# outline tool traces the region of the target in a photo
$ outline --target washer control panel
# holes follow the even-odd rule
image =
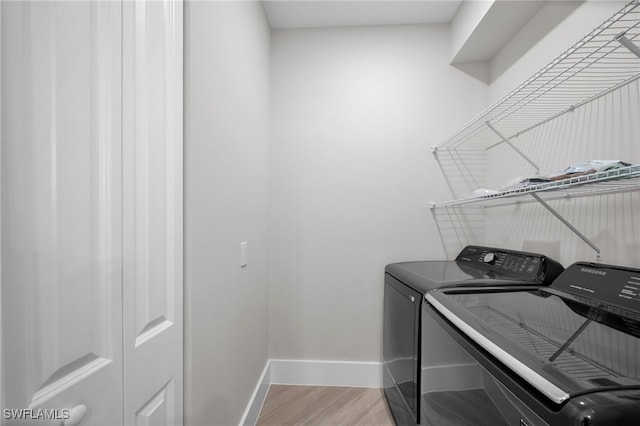
[[[626,267],[585,262],[577,262],[567,268],[567,270],[553,284],[551,288],[572,295],[574,300],[590,307],[594,307],[621,316],[631,318],[631,313],[637,322],[640,318],[640,269]],[[640,328],[635,326],[635,332],[640,336]],[[630,323],[625,323],[625,327],[631,327]]]
[[[523,252],[482,246],[467,246],[460,253],[456,259],[457,262],[479,270],[504,275],[514,276],[528,281],[537,282],[545,281],[554,279],[563,269],[561,265],[541,254]],[[553,273],[549,276],[550,271]]]

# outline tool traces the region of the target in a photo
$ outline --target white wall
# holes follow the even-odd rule
[[[462,3],[450,25],[451,37],[451,56],[453,59],[463,46],[483,18],[492,6],[495,0],[479,0],[477,1],[466,1]]]
[[[237,425],[268,358],[267,256],[268,248],[267,229],[269,110],[269,65],[270,33],[261,4],[256,2],[187,2],[185,14],[185,345],[185,425]],[[240,241],[247,241],[249,246],[249,265],[240,269]]]
[[[270,351],[271,358],[374,361],[381,360],[383,273],[385,264],[398,261],[444,258],[443,246],[427,202],[451,197],[441,169],[428,147],[440,141],[486,105],[488,87],[448,65],[451,45],[447,25],[342,28],[274,31],[272,35],[272,135],[270,157],[270,259],[269,263]]]
[[[534,46],[538,45],[534,50],[538,54],[529,54],[528,59],[523,59],[519,66],[527,67],[523,64],[538,62],[544,58],[538,69],[545,65],[565,50],[569,46],[563,45],[562,36],[557,35],[568,31],[567,36],[580,38],[585,35],[601,22],[600,17],[601,13],[591,7],[587,8],[591,11],[589,18],[582,17],[577,20],[575,15],[569,22],[573,21],[571,25],[563,24],[564,20],[582,5],[582,0],[555,0],[551,2],[542,2],[541,6],[537,11],[528,21],[521,25],[519,31],[511,36],[507,42],[493,58],[489,64],[491,80],[493,84],[492,95],[496,95],[500,84],[495,82],[499,77]],[[556,35],[554,42],[539,42],[554,30]],[[507,76],[502,83],[508,85],[515,83]],[[563,42],[570,44],[578,39],[567,39]],[[511,75],[515,76],[521,73],[512,69]],[[502,89],[509,91],[511,87],[502,87]],[[536,71],[525,70],[531,74]],[[520,74],[520,79],[526,77]]]
[[[541,166],[543,172],[554,171],[581,160],[592,159],[618,159],[640,164],[640,86],[636,82],[518,138],[516,145]],[[640,267],[640,193],[637,192],[549,202],[556,209],[603,250],[603,262]],[[514,248],[542,249],[556,257],[566,266],[576,260],[595,261],[595,253],[538,204],[487,209],[487,243]],[[607,19],[623,6],[625,2],[599,2],[589,1],[584,3],[495,81],[490,88],[491,99],[497,99],[521,83]],[[496,186],[513,177],[532,173],[532,169],[509,148],[501,146],[489,151],[489,185]],[[551,1],[540,13],[547,13],[554,6]]]

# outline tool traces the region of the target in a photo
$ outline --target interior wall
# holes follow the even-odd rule
[[[270,155],[270,259],[269,266],[270,358],[295,359],[381,361],[383,274],[385,264],[401,261],[444,258],[443,242],[427,202],[451,198],[451,189],[436,158],[429,149],[486,106],[487,86],[449,66],[450,43],[447,25],[419,25],[292,30],[272,31],[272,135]]]
[[[260,2],[210,2],[192,1],[185,5],[185,89],[184,93],[185,161],[185,425],[223,425],[238,424],[268,358],[267,255],[268,249],[267,226],[269,114],[269,71],[270,31]],[[240,268],[240,244],[248,241],[249,255],[247,267]]]
[[[557,171],[581,160],[620,160],[640,164],[640,86],[635,82],[519,137],[515,142],[516,146],[541,166],[541,173]],[[602,262],[640,267],[640,216],[636,213],[640,207],[640,193],[636,192],[552,201],[548,203],[603,250]],[[540,205],[532,203],[512,206],[486,209],[487,224],[486,233],[488,243],[517,249],[540,250],[558,259],[566,266],[577,260],[596,261],[595,252]],[[497,99],[522,82],[582,38],[624,6],[624,2],[589,2],[584,3],[490,86],[490,98]],[[488,151],[488,188],[498,188],[512,177],[533,175],[534,170],[512,150],[504,145]]]
[[[450,25],[451,37],[451,58],[455,57],[464,44],[494,3],[494,0],[480,0],[476,1],[466,1],[461,4]]]
[[[566,27],[563,23],[567,17],[571,15],[582,4],[583,0],[555,0],[551,2],[543,2],[538,10],[528,21],[521,25],[519,31],[511,37],[491,61],[489,65],[490,81],[493,82],[499,78],[505,70],[509,69],[513,64],[549,33],[559,26],[561,27],[555,31],[561,32],[566,31]],[[563,47],[557,43],[548,45],[544,50],[538,49],[548,62],[564,51]],[[600,14],[596,9],[590,19],[580,18],[579,28],[585,28],[584,36],[589,30],[589,26],[597,25]],[[577,29],[574,17],[569,34],[575,34]],[[505,84],[514,84],[506,81],[510,78],[505,78]],[[495,89],[491,91],[494,95],[499,91]],[[501,83],[498,83],[493,87],[497,87]],[[533,60],[530,56],[528,61]],[[558,52],[554,56],[553,52]]]

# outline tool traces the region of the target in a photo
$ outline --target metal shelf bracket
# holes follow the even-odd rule
[[[626,32],[624,32],[616,36],[616,40],[634,54],[639,58],[640,58],[640,48],[634,44],[631,40],[626,37]]]
[[[597,261],[602,261],[602,253],[601,249],[597,246],[554,209],[537,195],[536,193],[531,193],[531,196],[537,201],[546,209],[566,226],[581,239],[593,249],[596,253],[596,257]]]
[[[506,143],[522,157],[528,162],[536,169],[536,173],[540,173],[540,167],[514,145],[506,138],[496,129],[493,127],[489,121],[488,120],[485,124],[497,135],[502,139],[502,141]]]

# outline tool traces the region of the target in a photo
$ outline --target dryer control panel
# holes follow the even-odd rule
[[[466,265],[473,268],[502,275],[512,276],[529,281],[537,283],[550,283],[554,279],[563,271],[563,267],[557,262],[541,254],[516,251],[490,247],[470,245],[464,248],[457,257],[456,260],[461,266]]]

